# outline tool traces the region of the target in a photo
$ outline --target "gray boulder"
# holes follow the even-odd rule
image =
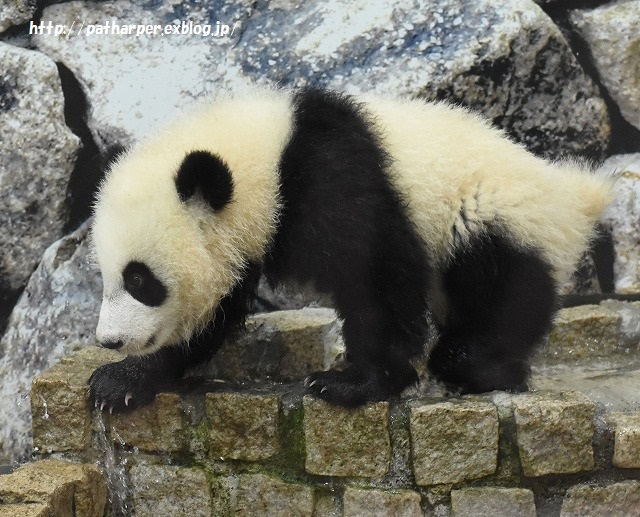
[[[68,353],[95,341],[94,334],[97,323],[102,290],[102,283],[97,269],[91,262],[88,241],[88,223],[84,223],[78,230],[58,241],[47,249],[40,264],[32,276],[12,313],[8,327],[0,343],[0,350],[4,351],[0,359],[0,464],[23,457],[30,453],[31,433],[31,415],[28,396],[33,378],[39,373],[55,364]]]
[[[0,9],[0,32],[4,32],[12,26],[27,22],[30,20],[35,12],[36,6],[36,2],[32,0],[12,0],[3,2],[2,9]]]
[[[425,3],[417,12],[413,0],[373,3],[364,1],[332,0],[319,3],[272,3],[251,18],[238,48],[238,61],[244,72],[252,76],[269,78],[273,82],[297,85],[319,84],[333,88],[397,95],[420,96],[430,99],[445,98],[467,105],[483,113],[537,153],[552,156],[577,153],[603,158],[610,130],[606,107],[595,86],[578,64],[566,41],[551,19],[531,0],[511,0],[506,2],[445,0]]]
[[[145,8],[138,3],[121,0],[112,2],[73,2],[47,7],[43,12],[43,19],[74,28],[64,39],[44,34],[31,38],[37,48],[57,61],[64,63],[74,74],[84,89],[91,106],[87,122],[99,147],[116,142],[127,144],[147,134],[160,124],[167,121],[196,99],[217,90],[248,82],[230,56],[233,46],[238,40],[244,23],[251,12],[250,3],[241,1],[227,1],[175,3],[171,1],[153,2],[154,8]],[[115,24],[121,32],[123,24],[151,23],[164,26],[175,24],[182,33],[178,34],[157,35],[113,34]],[[185,19],[212,24],[212,33],[208,37],[193,33],[193,26],[186,25],[184,34],[182,23]],[[215,37],[216,19],[236,30],[223,37]],[[83,24],[73,23],[82,20]]]
[[[17,292],[25,285],[47,246],[61,237],[67,214],[65,203],[67,188],[80,142],[64,123],[64,100],[56,65],[52,60],[43,54],[0,43],[0,243],[0,291]]]
[[[588,44],[601,80],[619,107],[623,117],[634,126],[640,129],[640,75],[638,71],[640,66],[640,0],[629,0],[609,3],[593,9],[575,10],[571,12],[570,21]]]
[[[88,24],[114,19],[126,20],[151,19],[167,24],[173,19],[218,20],[238,29],[229,37],[213,39],[195,35],[129,37],[72,35],[66,40],[42,35],[33,39],[38,48],[71,68],[86,89],[93,107],[89,123],[99,142],[137,138],[196,98],[223,89],[236,89],[250,81],[292,86],[311,84],[350,91],[449,99],[479,110],[539,154],[555,157],[566,154],[586,154],[595,159],[602,158],[610,133],[607,109],[592,81],[586,76],[557,27],[532,0],[510,0],[506,2],[445,0],[427,3],[418,11],[412,0],[373,3],[362,0],[329,0],[325,2],[292,2],[284,0],[260,3],[253,7],[236,0],[197,9],[189,3],[178,13],[174,2],[156,2],[152,10],[120,1],[107,4],[93,3],[69,3],[46,8],[43,17],[67,24],[83,19]]]
[[[615,252],[614,267],[614,276],[615,292],[624,294],[640,292],[640,153],[612,156],[601,167],[606,172],[615,172],[618,176],[614,188],[614,200],[605,211],[603,218],[603,223],[611,232]]]

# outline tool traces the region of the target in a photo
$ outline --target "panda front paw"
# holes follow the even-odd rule
[[[160,372],[148,366],[147,362],[141,357],[127,357],[122,361],[104,365],[95,370],[88,381],[90,403],[101,410],[107,410],[111,413],[129,411],[147,404],[153,400],[156,394],[168,381]]]
[[[357,407],[369,402],[386,400],[390,397],[399,393],[398,389],[394,389],[385,372],[378,369],[357,365],[352,365],[341,371],[332,370],[317,372],[310,375],[305,381],[305,385],[311,394],[329,403],[346,407]]]

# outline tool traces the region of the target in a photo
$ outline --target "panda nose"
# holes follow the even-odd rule
[[[123,341],[121,340],[117,340],[119,341],[107,341],[101,342],[101,346],[105,348],[116,350],[122,347],[123,345]]]

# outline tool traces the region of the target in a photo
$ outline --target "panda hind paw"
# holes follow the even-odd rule
[[[397,394],[388,381],[384,373],[356,365],[352,365],[341,371],[333,370],[316,372],[310,375],[305,381],[305,385],[308,391],[316,397],[332,404],[347,407],[357,407],[369,402],[385,400],[392,396]]]

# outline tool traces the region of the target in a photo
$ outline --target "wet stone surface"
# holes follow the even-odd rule
[[[211,515],[211,497],[207,478],[204,472],[199,470],[171,466],[151,465],[147,466],[139,465],[131,468],[131,481],[134,488],[134,507],[137,515],[158,515],[192,517],[206,517]]]

